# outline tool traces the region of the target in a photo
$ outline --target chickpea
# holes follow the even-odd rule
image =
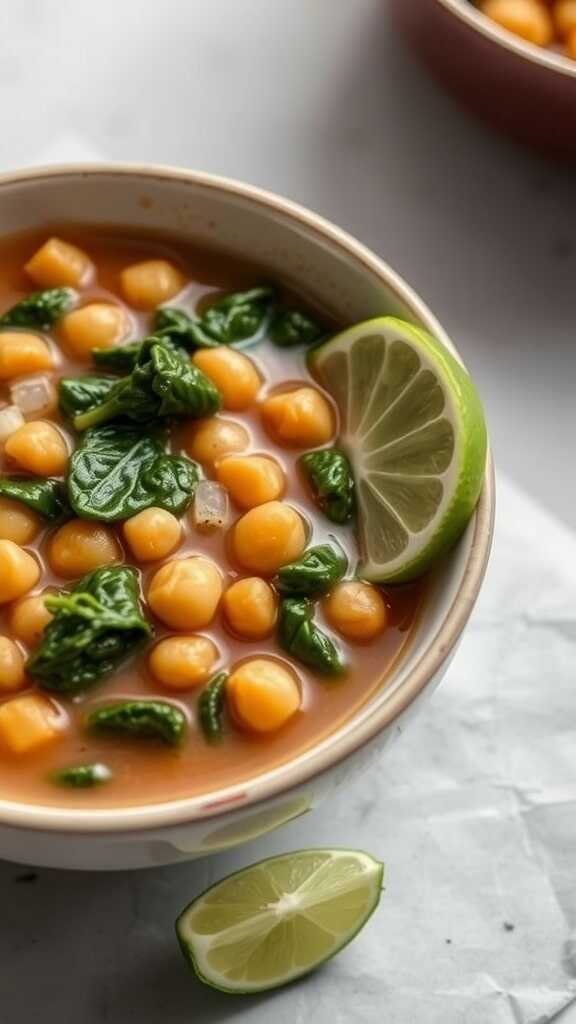
[[[156,645],[149,658],[149,667],[155,678],[168,689],[177,690],[190,690],[207,681],[218,659],[218,650],[211,640],[202,636],[175,636],[166,638]]]
[[[2,636],[0,639],[0,694],[4,694],[22,688],[26,682],[25,675],[24,658],[22,653],[16,644],[8,638]]]
[[[388,616],[385,601],[377,588],[368,583],[353,580],[340,583],[330,593],[324,601],[324,608],[327,619],[331,626],[347,639],[359,642],[366,642],[372,640],[386,629]]]
[[[285,477],[281,466],[272,457],[255,455],[246,456],[229,456],[221,460],[216,467],[216,475],[219,482],[226,487],[235,503],[246,510],[281,497],[285,487]]]
[[[234,582],[225,593],[223,599],[223,609],[226,620],[233,632],[248,640],[258,640],[267,636],[272,632],[277,616],[277,601],[272,587],[264,580],[258,577],[250,577]]]
[[[38,514],[18,501],[0,496],[0,539],[10,540],[20,545],[27,545],[35,538],[42,526],[42,520]]]
[[[45,607],[45,595],[38,594],[26,597],[16,603],[10,611],[8,621],[11,632],[29,649],[35,647],[40,641],[45,628],[53,618],[52,613]]]
[[[152,610],[163,623],[173,629],[194,630],[206,627],[213,619],[222,594],[222,580],[220,572],[215,563],[203,556],[193,556],[187,558],[172,560],[160,568],[154,575],[150,583],[148,594],[148,601]]]
[[[306,531],[304,522],[298,512],[289,505],[272,500],[249,511],[238,520],[233,531],[233,549],[239,563],[248,570],[265,575],[272,575],[283,565],[293,561],[301,555],[306,545]]]
[[[244,451],[250,443],[250,436],[245,427],[233,421],[214,416],[209,418],[194,422],[186,429],[184,440],[184,447],[189,456],[204,465],[211,465],[227,455]]]
[[[240,411],[249,407],[255,400],[261,385],[261,378],[252,361],[246,356],[226,346],[219,346],[214,348],[200,349],[194,354],[192,362],[209,377],[221,392],[224,408],[233,411]]]
[[[556,30],[561,37],[569,37],[572,32],[576,30],[576,0],[560,0],[554,5],[553,12],[553,17]]]
[[[185,279],[180,270],[167,260],[158,259],[141,262],[125,268],[121,274],[121,286],[123,294],[128,303],[137,309],[148,311],[153,310],[159,305],[174,297],[185,286]]]
[[[271,396],[262,403],[261,412],[265,428],[276,440],[297,447],[313,447],[327,443],[333,437],[335,429],[334,415],[331,406],[326,398],[314,388],[306,386],[294,390]]]
[[[54,236],[41,246],[24,267],[25,271],[34,282],[44,288],[59,287],[64,286],[77,287],[84,284],[93,271],[93,266],[87,254],[77,247]]]
[[[0,380],[7,380],[19,376],[53,369],[54,362],[51,350],[44,339],[35,334],[22,331],[1,331],[0,336]]]
[[[259,733],[275,732],[287,723],[300,708],[301,698],[298,682],[292,672],[275,660],[263,657],[247,661],[238,666],[230,675],[227,686],[227,693],[233,715],[237,722],[247,730]]]
[[[141,562],[152,561],[166,557],[177,548],[181,540],[182,531],[179,520],[171,513],[161,508],[152,507],[141,512],[124,522],[124,534],[135,558]]]
[[[4,747],[16,755],[29,754],[61,737],[66,724],[66,718],[56,704],[40,693],[30,693],[17,696],[3,703],[0,707],[0,739]]]
[[[65,346],[70,354],[80,359],[91,360],[92,349],[96,347],[106,348],[114,346],[125,337],[128,327],[127,315],[120,306],[107,302],[92,302],[65,315],[60,322],[59,331]]]
[[[576,60],[576,27],[568,35],[566,41],[566,45],[567,55],[572,58]]]
[[[22,467],[32,473],[42,476],[64,475],[67,467],[69,454],[67,446],[63,436],[55,426],[48,422],[40,420],[27,422],[10,435],[5,444],[5,453]]]
[[[40,567],[32,555],[10,540],[0,540],[0,604],[8,603],[21,597],[36,585],[40,575]]]
[[[481,5],[481,9],[484,14],[503,28],[527,41],[540,46],[548,46],[554,37],[552,19],[547,9],[537,0],[485,0]]]
[[[100,567],[122,561],[122,552],[113,530],[103,524],[77,519],[68,522],[58,529],[51,540],[48,552],[48,558],[51,568],[57,575],[69,578],[79,577]]]

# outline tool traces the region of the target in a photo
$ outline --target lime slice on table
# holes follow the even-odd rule
[[[234,993],[254,993],[283,985],[311,971],[339,952],[359,931],[376,908],[381,894],[384,866],[367,854],[357,851],[319,849],[300,851],[267,859],[234,874],[213,886],[189,905],[176,921],[176,930],[183,953],[201,980],[223,991]]]
[[[417,577],[456,541],[472,514],[481,490],[486,460],[487,440],[482,404],[467,372],[445,347],[425,331],[396,318],[384,317],[357,324],[314,349],[309,356],[310,369],[337,402],[341,418],[340,444],[350,460],[356,484],[362,559],[358,574],[374,582],[403,582]]]

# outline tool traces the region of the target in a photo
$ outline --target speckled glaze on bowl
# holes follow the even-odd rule
[[[0,858],[49,866],[88,869],[116,869],[167,864],[235,846],[255,838],[304,813],[375,760],[404,727],[405,722],[443,677],[475,602],[484,576],[492,538],[494,504],[493,475],[490,463],[478,508],[459,544],[433,574],[425,606],[407,651],[390,672],[385,684],[360,711],[311,750],[246,782],[210,794],[166,803],[98,810],[30,805],[0,799]],[[268,267],[272,275],[294,282],[346,323],[390,312],[424,326],[455,350],[437,321],[409,287],[383,261],[344,232],[296,204],[247,185],[202,174],[161,167],[103,164],[39,169],[0,176],[0,222],[6,234],[53,223],[98,223],[161,231],[242,256]]]
[[[389,0],[390,7],[410,42],[434,74],[459,98],[484,119],[502,131],[552,157],[576,160],[576,62],[557,53],[530,44],[496,25],[467,0]]]

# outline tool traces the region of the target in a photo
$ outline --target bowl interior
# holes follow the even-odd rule
[[[195,244],[219,249],[268,267],[271,275],[290,281],[345,323],[389,313],[425,326],[454,351],[451,342],[430,312],[390,268],[349,236],[292,203],[233,182],[161,168],[98,167],[44,169],[0,177],[0,221],[6,234],[66,222],[122,226],[163,232],[193,240]],[[490,470],[480,505],[461,541],[433,574],[425,606],[411,644],[380,689],[358,714],[313,749],[249,782],[218,792],[218,811],[259,800],[311,778],[367,742],[406,709],[425,688],[451,653],[471,610],[481,583],[490,545],[493,504]],[[0,800],[0,821],[59,829],[119,829],[149,827],[214,814],[214,794],[165,804],[112,810],[83,810],[25,806]]]

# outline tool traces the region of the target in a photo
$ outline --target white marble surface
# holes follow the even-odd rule
[[[66,157],[98,156],[179,164],[236,176],[289,195],[337,221],[381,253],[418,288],[455,338],[483,390],[498,462],[511,477],[567,523],[576,527],[576,475],[573,471],[576,281],[574,172],[550,165],[485,131],[441,93],[405,52],[389,24],[384,0],[166,0],[157,7],[146,0],[83,4],[69,0],[29,0],[0,6],[0,107],[3,111],[1,165],[14,166],[61,154],[62,137],[70,139]],[[574,885],[559,816],[554,856],[543,844],[537,893],[509,907],[501,887],[484,921],[470,896],[469,879],[457,872],[454,903],[436,896],[435,884],[455,872],[453,860],[425,827],[428,808],[414,797],[423,769],[418,744],[432,735],[429,756],[440,757],[447,742],[440,725],[459,692],[464,725],[468,710],[457,679],[482,677],[498,631],[479,616],[445,687],[381,770],[334,805],[237,854],[163,871],[107,876],[39,872],[35,881],[17,881],[28,872],[0,863],[0,1024],[73,1021],[79,1024],[249,1020],[356,1022],[386,1019],[392,1024],[497,1024],[546,1021],[570,1000],[574,980],[561,966],[561,949],[575,923],[574,897],[562,915],[542,878],[554,877],[565,895]],[[358,942],[321,975],[278,996],[243,1003],[201,991],[182,969],[171,932],[173,918],[183,902],[222,873],[272,851],[341,840],[346,827],[357,843],[382,855],[389,863],[389,890],[381,913]],[[509,538],[513,517],[525,518],[534,530],[525,554],[540,546],[539,531],[555,536],[557,553],[568,536],[521,501],[503,506]],[[574,643],[573,620],[565,607],[567,626],[538,633],[537,644],[565,659]],[[437,1016],[438,1002],[421,980],[423,959],[447,987],[460,992],[451,1012]],[[516,977],[521,1009],[495,988],[493,1006],[473,1000],[485,996],[500,963]],[[504,756],[515,726],[495,717],[487,746]],[[525,835],[519,830],[510,832],[510,863],[525,858]],[[522,672],[527,656],[521,643],[510,652],[509,676]],[[472,969],[479,934],[491,955],[481,972]],[[519,623],[529,621],[533,574],[518,609]],[[505,573],[496,572],[489,599],[497,610]],[[469,934],[453,926],[469,903],[473,922]],[[459,765],[453,761],[445,766],[452,788],[460,786]],[[528,991],[539,987],[544,994],[531,1010]],[[533,766],[545,774],[546,743]],[[481,886],[494,880],[489,856]],[[548,941],[551,959],[539,955],[541,940]],[[371,1005],[358,998],[360,991],[374,995]],[[432,929],[424,912],[439,919]]]

